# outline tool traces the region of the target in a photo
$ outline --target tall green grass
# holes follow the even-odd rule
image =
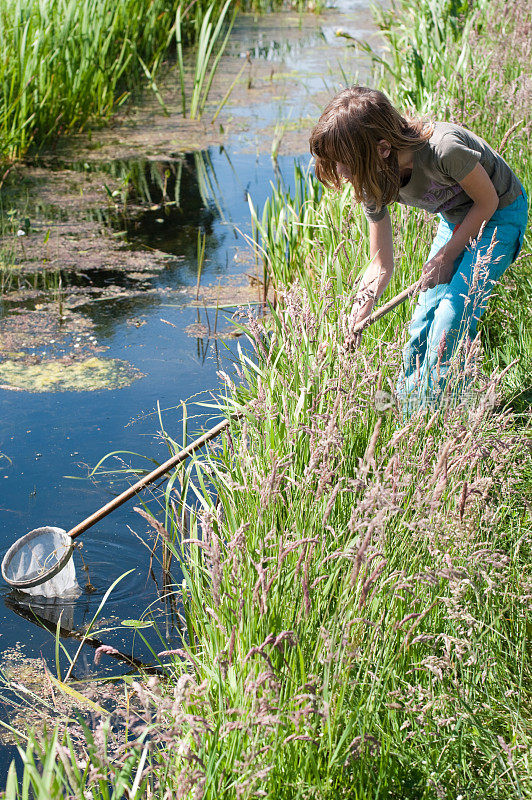
[[[254,350],[240,352],[240,384],[223,374],[228,389],[212,410],[236,417],[220,444],[192,460],[166,490],[162,503],[165,545],[179,562],[183,577],[175,591],[183,632],[159,653],[168,677],[132,684],[122,731],[114,731],[108,718],[82,742],[50,737],[42,744],[33,732],[20,754],[26,765],[20,781],[12,765],[6,798],[13,800],[46,791],[50,797],[231,798],[389,800],[505,800],[532,797],[529,777],[531,672],[526,649],[528,600],[530,596],[530,422],[497,404],[516,368],[503,375],[490,332],[506,323],[511,283],[502,286],[484,330],[485,363],[468,362],[476,395],[403,422],[385,394],[395,380],[409,308],[404,307],[365,331],[362,347],[350,352],[344,345],[357,278],[368,262],[365,222],[345,192],[317,199],[314,181],[299,171],[297,196],[276,195],[264,214],[254,212],[254,223],[280,302],[265,325],[250,317],[244,322]],[[468,102],[479,124],[489,126],[500,113],[500,142],[509,119],[506,101],[525,28],[520,25],[519,6],[503,18],[497,3],[480,14],[468,34],[483,36],[468,72]],[[399,266],[390,293],[419,273],[432,232],[424,216],[408,209],[394,209]],[[442,91],[435,96],[434,114],[460,108],[463,97]],[[510,277],[528,303],[525,255]],[[501,65],[488,88],[483,82],[484,57]],[[449,61],[462,51],[460,36],[446,47]],[[522,326],[525,311],[512,307],[513,325]],[[509,157],[524,145],[517,127]],[[483,106],[490,85],[495,86],[490,113]],[[431,4],[422,0],[419,13],[430,13]],[[525,339],[508,347],[516,355]],[[512,114],[520,113],[517,94]]]
[[[403,107],[406,103],[421,112],[430,111],[435,107],[435,95],[442,83],[449,89],[449,82],[463,81],[470,68],[474,50],[472,46],[472,33],[479,16],[485,14],[488,6],[487,0],[474,0],[471,4],[466,0],[424,0],[417,4],[409,4],[403,0],[393,0],[390,4],[372,6],[374,17],[385,43],[384,54],[379,56],[366,42],[354,38],[352,46],[363,50],[371,55],[376,74],[380,72],[381,78],[394,95],[401,98]],[[349,34],[339,30],[338,35],[353,39]],[[454,86],[451,86],[448,96],[454,94]],[[449,58],[450,47],[454,57]]]
[[[234,0],[196,0],[192,3],[169,0],[12,0],[0,4],[0,162],[23,156],[30,146],[48,144],[62,134],[82,129],[90,119],[107,117],[128,98],[133,90],[147,83],[164,107],[155,78],[164,57],[175,54],[177,21],[177,50],[183,67],[182,48],[188,45],[197,45],[196,73],[190,102],[192,119],[200,116],[223,46],[219,50],[212,65],[209,57],[213,44],[221,32],[230,6],[233,12],[239,7],[254,7],[255,0],[239,3]]]
[[[210,92],[215,73],[227,44],[235,20],[236,10],[228,25],[224,27],[225,20],[231,5],[231,0],[227,0],[223,7],[214,14],[215,6],[209,7],[204,15],[196,43],[192,86],[190,100],[189,115],[191,119],[200,119]],[[176,33],[177,61],[183,116],[187,115],[187,102],[185,62],[183,50],[182,9],[179,5],[176,15],[175,33]]]
[[[23,154],[31,144],[48,142],[61,133],[81,128],[91,116],[107,116],[139,82],[143,61],[153,73],[166,52],[175,17],[176,2],[163,0],[95,0],[89,3],[76,0],[16,0],[0,5],[0,158],[11,158]]]
[[[183,577],[174,590],[182,625],[181,634],[158,652],[167,677],[128,686],[132,714],[124,719],[128,746],[104,715],[96,737],[87,729],[85,742],[49,740],[44,747],[32,734],[22,752],[26,785],[38,788],[44,763],[50,798],[66,794],[100,798],[138,796],[202,798],[396,798],[492,798],[527,797],[527,720],[521,692],[530,675],[525,661],[527,533],[530,520],[522,501],[531,460],[509,414],[493,414],[492,395],[498,388],[498,375],[479,391],[480,403],[445,410],[400,425],[394,412],[382,408],[376,396],[396,370],[400,350],[388,341],[402,326],[385,321],[367,334],[373,345],[350,354],[343,351],[344,322],[354,295],[350,278],[325,265],[322,274],[285,294],[266,331],[251,318],[246,324],[257,349],[241,356],[242,384],[236,389],[229,381],[224,413],[242,415],[218,448],[191,461],[180,477],[180,493],[174,476],[163,496],[165,543],[180,565]],[[23,797],[13,766],[8,799]],[[176,499],[197,497],[197,512]],[[172,451],[181,446],[168,438]]]

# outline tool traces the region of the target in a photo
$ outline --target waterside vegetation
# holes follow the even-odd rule
[[[81,130],[92,120],[105,120],[138,89],[147,85],[165,107],[155,78],[165,58],[177,58],[177,71],[182,93],[183,114],[189,101],[191,118],[199,118],[231,26],[229,20],[238,9],[267,10],[262,2],[227,0],[194,0],[190,4],[177,0],[96,0],[89,2],[74,0],[16,0],[0,5],[0,164],[24,156],[28,149],[51,145],[60,135]],[[269,0],[268,8],[277,5]],[[191,53],[194,65],[189,64]]]
[[[280,302],[265,326],[250,316],[245,324],[256,353],[241,352],[239,385],[226,375],[227,393],[213,411],[239,417],[219,442],[169,481],[162,501],[163,517],[150,522],[184,574],[174,591],[183,625],[182,639],[153,652],[166,677],[127,682],[119,727],[103,714],[95,731],[85,727],[85,742],[73,741],[68,732],[39,738],[32,731],[21,750],[23,776],[11,765],[5,798],[51,797],[128,798],[268,798],[282,800],[320,798],[441,800],[529,798],[530,694],[526,607],[530,599],[530,509],[531,461],[525,391],[531,374],[530,303],[532,280],[530,242],[499,288],[482,327],[482,340],[466,353],[472,388],[459,405],[446,403],[426,414],[402,420],[390,397],[409,311],[404,307],[366,331],[360,348],[346,349],[347,321],[358,276],[368,260],[365,221],[351,205],[349,191],[318,198],[315,180],[299,171],[296,197],[278,191],[264,213],[253,212],[257,241]],[[532,190],[527,127],[521,122],[528,98],[523,64],[530,63],[525,5],[474,0],[460,11],[465,17],[447,28],[443,20],[457,5],[421,0],[412,20],[407,0],[398,0],[381,23],[392,47],[394,81],[381,63],[383,84],[398,104],[417,103],[420,111],[466,123],[501,149],[528,189]],[[392,295],[418,275],[431,238],[430,222],[418,211],[394,209],[400,267],[389,290]],[[428,53],[440,48],[450,67],[438,82],[430,59],[418,70],[419,35]],[[474,58],[464,56],[465,35]],[[172,451],[181,446],[168,437]]]
[[[129,95],[143,71],[142,64],[153,74],[166,51],[175,17],[175,3],[143,0],[99,0],[95,3],[79,3],[74,0],[58,0],[36,3],[25,0],[18,0],[14,3],[2,4],[0,11],[0,88],[0,157],[7,159],[23,155],[32,143],[52,142],[60,133],[81,128],[91,116],[105,117]]]

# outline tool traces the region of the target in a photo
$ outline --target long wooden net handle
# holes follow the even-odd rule
[[[73,540],[82,533],[126,502],[130,499],[199,449],[210,440],[217,436],[229,426],[232,418],[223,420],[162,464],[70,530],[68,534]],[[419,287],[419,281],[410,286],[387,303],[382,306],[365,320],[354,327],[352,332],[357,333],[395,308],[414,293]]]
[[[112,512],[146,487],[184,460],[210,440],[227,428],[232,419],[225,419],[209,430],[193,442],[149,473],[112,500],[77,525],[67,533],[73,540],[97,522]]]
[[[420,288],[420,282],[419,280],[405,289],[389,301],[380,307],[364,320],[353,327],[351,333],[355,334],[361,331],[382,317],[405,301],[407,299],[415,294]]]

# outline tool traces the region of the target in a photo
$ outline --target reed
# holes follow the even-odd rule
[[[231,5],[231,0],[227,0],[219,13],[215,24],[213,18],[214,6],[210,6],[203,17],[195,48],[195,59],[193,81],[191,93],[189,115],[191,119],[199,119],[203,113],[209,94],[217,67],[225,49],[235,20],[236,10],[227,25],[224,24]],[[181,10],[179,9],[176,18],[176,39],[178,51],[178,63],[182,101],[183,114],[186,115],[186,103],[184,69],[184,63],[181,28]]]
[[[196,295],[196,301],[198,300],[200,287],[201,276],[204,264],[205,258],[206,234],[202,233],[200,229],[198,229],[197,238],[197,272]]]
[[[175,3],[168,3],[163,0],[97,0],[91,4],[74,0],[57,0],[35,3],[28,0],[16,0],[0,7],[0,159],[12,158],[24,154],[30,145],[49,142],[61,133],[82,128],[92,116],[107,117],[139,83],[139,77],[143,73],[142,62],[153,73],[167,49],[175,17]]]
[[[391,4],[385,7],[373,4],[372,8],[375,20],[386,42],[385,54],[381,57],[368,44],[341,30],[336,33],[352,42],[349,46],[362,50],[371,56],[375,70],[403,107],[408,106],[422,112],[431,112],[435,106],[435,96],[442,81],[449,89],[448,96],[455,94],[456,88],[471,69],[473,52],[472,46],[472,32],[479,15],[486,14],[487,0],[475,0],[471,6],[462,0],[450,0],[443,2],[424,0],[414,6],[403,0],[392,0]],[[453,51],[453,59],[448,57],[450,47]]]

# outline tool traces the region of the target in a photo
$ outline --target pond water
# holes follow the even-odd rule
[[[161,84],[171,115],[166,117],[152,98],[145,98],[108,128],[64,142],[55,151],[17,169],[2,191],[5,236],[2,243],[17,265],[5,285],[0,314],[0,384],[19,388],[0,388],[0,547],[2,554],[15,539],[33,528],[50,525],[69,529],[128,486],[123,475],[106,475],[92,483],[87,472],[107,453],[120,450],[143,454],[160,462],[169,456],[160,436],[159,406],[166,431],[181,442],[181,401],[191,397],[189,436],[214,422],[197,403],[219,388],[218,370],[230,371],[241,339],[213,337],[217,303],[222,307],[215,322],[218,332],[231,330],[231,315],[239,306],[259,301],[260,291],[249,282],[258,272],[243,235],[250,232],[248,196],[259,209],[270,194],[270,181],[292,182],[294,160],[307,164],[308,130],[327,97],[342,84],[342,74],[367,76],[367,64],[333,34],[338,27],[367,40],[375,36],[366,2],[343,0],[341,6],[318,15],[276,14],[239,17],[219,77],[218,98],[248,51],[252,60],[247,85],[237,90],[218,118],[216,131],[204,123],[186,131],[185,143],[197,139],[194,150],[187,153],[176,138],[179,130],[177,88],[169,78]],[[94,589],[64,609],[62,627],[80,630],[89,623],[109,585],[129,569],[106,604],[99,627],[113,628],[100,636],[105,643],[149,661],[149,652],[121,621],[140,618],[148,607],[156,614],[166,609],[149,572],[149,552],[131,531],[146,537],[147,523],[133,511],[133,500],[84,534],[82,554]],[[4,655],[17,650],[30,659],[40,655],[53,665],[55,637],[34,622],[27,607],[3,585],[0,607],[0,646]],[[117,387],[86,389],[87,361],[97,358],[129,366],[130,374]],[[88,646],[76,664],[76,678],[123,672],[126,668],[106,656],[98,667],[93,662],[93,650]],[[198,232],[205,242],[205,262],[200,276],[200,303],[196,303]],[[62,367],[71,369],[71,384],[49,384],[43,376]],[[127,454],[109,463],[109,469],[119,469],[123,463],[152,468],[152,463]],[[62,606],[34,608],[55,626]],[[4,774],[14,749],[7,743],[0,751],[0,771]],[[282,141],[275,165],[269,152],[274,134]],[[85,579],[78,554],[74,555],[81,585]],[[70,654],[77,648],[77,640],[63,639]]]

